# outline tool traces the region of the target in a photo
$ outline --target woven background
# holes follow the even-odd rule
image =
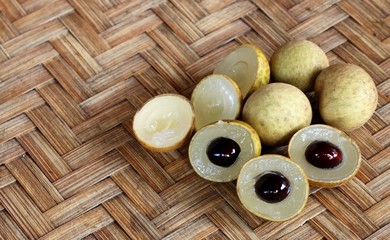
[[[390,152],[390,2],[385,0],[280,0],[276,1],[194,0],[0,0],[0,239],[8,239],[200,239],[388,239],[390,234],[390,176],[389,172]],[[376,112],[365,126],[349,134],[362,149],[363,163],[357,176],[347,184],[334,189],[323,189],[311,195],[305,208],[299,216],[287,222],[277,223],[265,221],[247,212],[240,204],[236,196],[234,183],[214,184],[198,178],[189,165],[186,147],[169,153],[162,154],[145,151],[132,136],[131,120],[135,112],[146,100],[159,93],[174,92],[189,96],[195,84],[203,77],[210,74],[218,61],[240,44],[251,43],[261,48],[269,58],[277,47],[289,40],[303,38],[312,40],[323,48],[331,63],[346,62],[360,65],[373,77],[379,92],[379,102]]]

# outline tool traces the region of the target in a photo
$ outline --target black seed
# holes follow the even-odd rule
[[[255,187],[255,191],[258,197],[264,201],[270,203],[275,203],[279,202],[283,200],[287,197],[290,192],[290,185],[289,181],[285,176],[278,172],[274,171],[263,173],[256,182]]]
[[[306,160],[314,166],[320,168],[326,169],[333,168],[337,166],[342,162],[343,156],[343,155],[340,149],[335,145],[329,142],[325,141],[313,141],[306,149],[305,154]]]
[[[233,140],[228,138],[222,137],[218,137],[211,141],[207,148],[206,152],[208,157],[210,161],[216,165],[223,167],[228,167],[234,164],[241,150],[239,144]]]

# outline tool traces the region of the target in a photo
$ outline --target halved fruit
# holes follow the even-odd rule
[[[247,161],[256,156],[260,155],[261,149],[261,145],[260,140],[256,132],[251,126],[244,122],[237,120],[232,121],[219,121],[204,127],[198,131],[196,133],[191,140],[189,148],[189,156],[190,162],[193,168],[198,175],[207,180],[218,182],[228,182],[236,179],[241,168]]]
[[[201,80],[194,89],[192,94],[191,101],[194,107],[195,115],[195,129],[198,130],[202,127],[219,120],[234,120],[239,116],[242,103],[242,98],[241,93],[236,83],[228,77],[223,75],[210,75]]]
[[[247,44],[244,44],[239,47],[229,54],[218,63],[214,71],[214,74],[223,74],[228,76],[232,78],[238,85],[241,91],[244,98],[254,91],[258,88],[268,83],[270,79],[270,66],[268,61],[266,57],[262,51],[255,46]]]
[[[254,158],[246,163],[241,170],[237,182],[237,192],[240,200],[244,207],[254,214],[262,218],[273,221],[285,221],[295,216],[301,212],[307,201],[309,190],[309,185],[304,171],[295,163],[283,156],[274,154],[269,154]]]
[[[163,94],[155,97],[146,102],[136,113],[133,120],[133,129],[135,136],[140,143],[146,148],[153,151],[163,152],[173,150],[178,148],[184,144],[186,140],[190,137],[194,127],[194,110],[189,100],[183,96],[176,94]]]
[[[333,127],[325,125],[318,124],[309,126],[298,131],[292,138],[289,144],[288,151],[290,158],[302,167],[306,174],[311,185],[319,187],[335,187],[344,183],[354,177],[360,167],[361,161],[361,155],[360,150],[356,143],[343,132]]]

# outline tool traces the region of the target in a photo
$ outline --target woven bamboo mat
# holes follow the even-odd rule
[[[280,0],[276,1],[192,0],[0,0],[0,239],[8,239],[264,239],[390,239],[390,169],[390,2],[386,0]],[[234,183],[214,184],[198,177],[189,165],[186,147],[164,154],[149,152],[142,148],[132,135],[131,120],[135,112],[146,100],[159,93],[174,92],[189,96],[195,84],[203,77],[211,73],[216,62],[240,44],[249,43],[259,46],[269,58],[277,47],[289,40],[303,38],[312,40],[326,51],[331,63],[347,62],[359,65],[372,75],[379,92],[379,102],[376,112],[365,126],[349,134],[360,146],[364,161],[357,176],[347,184],[333,189],[322,189],[310,195],[307,205],[299,216],[286,222],[276,223],[263,220],[247,212],[240,204],[236,196]]]

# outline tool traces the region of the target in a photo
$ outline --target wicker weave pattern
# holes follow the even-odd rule
[[[388,239],[390,234],[390,103],[390,2],[386,0],[281,0],[275,1],[247,0],[30,0],[0,0],[0,239],[272,239]],[[186,147],[169,153],[155,153],[144,150],[133,137],[131,123],[134,113],[146,100],[159,93],[176,92],[189,97],[196,83],[211,72],[218,61],[240,44],[249,43],[256,45],[269,57],[277,47],[290,39],[311,39],[325,50],[331,63],[346,62],[360,65],[373,77],[379,92],[379,104],[374,115],[365,126],[349,134],[362,149],[363,163],[358,175],[350,182],[336,189],[322,189],[312,194],[305,209],[297,218],[281,223],[268,222],[248,213],[237,200],[234,183],[214,184],[198,178],[189,165]]]

